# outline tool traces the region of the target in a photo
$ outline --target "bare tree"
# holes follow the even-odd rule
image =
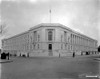
[[[1,24],[0,27],[0,34],[1,36],[5,34],[7,32],[6,28],[6,24]]]
[[[2,41],[3,37],[7,31],[7,30],[6,26],[7,28],[6,24],[1,24],[0,27],[0,46],[2,46],[1,39]],[[0,50],[0,54],[1,52],[2,47]]]

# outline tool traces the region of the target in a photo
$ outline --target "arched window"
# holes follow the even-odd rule
[[[37,41],[37,31],[34,31],[34,41]]]
[[[48,40],[51,41],[52,41],[52,33],[53,35],[52,31],[49,31],[48,34]]]

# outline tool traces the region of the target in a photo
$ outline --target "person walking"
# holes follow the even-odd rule
[[[8,59],[9,61],[9,52],[7,53]]]
[[[27,57],[29,57],[29,53],[27,53]]]
[[[73,52],[73,59],[75,56],[75,52]]]

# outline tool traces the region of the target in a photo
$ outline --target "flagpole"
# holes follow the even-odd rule
[[[51,22],[51,9],[49,10],[50,16],[50,24]]]

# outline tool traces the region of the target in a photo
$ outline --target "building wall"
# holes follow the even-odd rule
[[[93,39],[79,33],[73,31],[60,25],[61,26],[56,26],[48,25],[50,26],[43,25],[42,26],[34,28],[32,28],[29,30],[25,32],[7,39],[3,39],[2,42],[2,48],[4,52],[10,52],[10,53],[19,55],[22,54],[28,55],[29,54],[31,56],[60,56],[58,55],[65,56],[72,55],[73,52],[77,53],[75,54],[80,54],[79,52],[93,51],[97,51],[97,41]],[[52,35],[52,40],[48,40],[48,36],[49,36]]]
[[[28,52],[29,48],[28,47],[29,43],[28,36],[29,38],[28,32],[24,32],[26,33],[23,33],[19,35],[17,35],[13,37],[6,39],[2,40],[2,48],[4,52],[9,52],[13,54],[18,54],[19,56],[20,53],[24,53]]]

